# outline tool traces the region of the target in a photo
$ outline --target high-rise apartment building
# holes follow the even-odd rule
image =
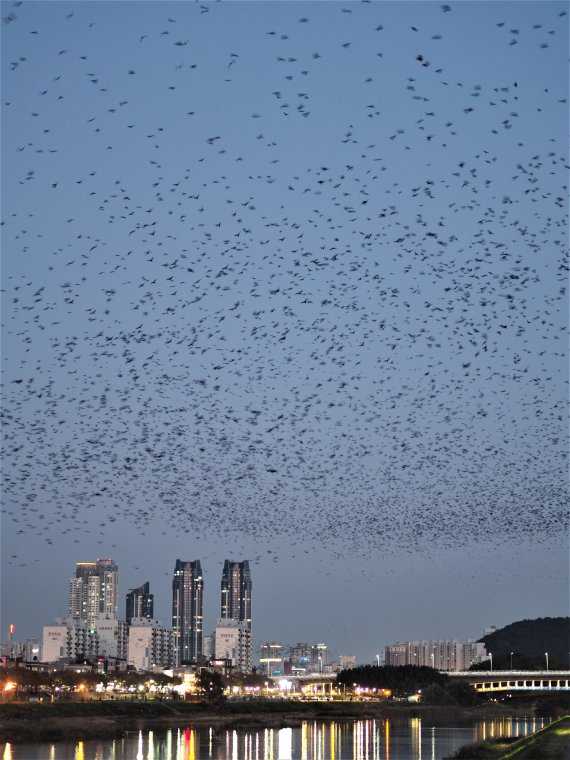
[[[172,606],[172,622],[174,661],[176,666],[199,662],[202,658],[203,612],[203,579],[200,561],[182,561],[177,558],[176,562],[172,587],[173,591]]]
[[[246,623],[251,629],[251,606],[252,584],[249,561],[237,562],[226,560],[224,564],[221,586],[221,611],[220,618],[237,620]]]
[[[118,609],[118,567],[112,559],[99,559],[95,562],[80,562],[76,564],[76,572],[75,577],[71,579],[69,586],[69,617],[75,620],[83,620],[91,624],[101,613],[117,617]]]
[[[129,625],[133,618],[145,618],[151,620],[154,616],[153,594],[150,593],[150,582],[146,582],[139,587],[130,590],[126,597],[126,620]]]

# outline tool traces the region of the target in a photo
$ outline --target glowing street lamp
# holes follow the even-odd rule
[[[511,652],[510,655],[510,666],[511,672],[513,669],[513,652]]]
[[[6,700],[7,696],[11,692],[16,688],[16,683],[15,683],[11,681],[7,681],[4,686],[3,689],[3,697],[4,701]]]
[[[546,664],[546,670],[548,673],[549,667],[548,652],[545,652]]]

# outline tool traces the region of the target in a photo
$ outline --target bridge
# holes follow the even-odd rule
[[[570,691],[570,671],[494,671],[486,670],[484,671],[449,672],[446,674],[455,680],[471,684],[478,693],[509,692],[553,692]]]
[[[443,671],[453,680],[471,684],[477,693],[514,692],[570,692],[570,671],[486,671]],[[336,674],[305,674],[292,676],[273,676],[268,679],[274,686],[290,693],[303,694],[308,697],[343,696],[351,691],[348,687],[336,687]]]

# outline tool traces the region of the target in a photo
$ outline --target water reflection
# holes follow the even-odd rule
[[[130,732],[119,740],[27,745],[4,744],[1,760],[75,760],[199,760],[435,760],[451,754],[461,745],[499,737],[520,738],[538,730],[546,724],[543,719],[523,719],[499,718],[466,725],[428,725],[424,718],[408,718],[347,721],[306,721],[296,728],[231,730],[208,727]]]

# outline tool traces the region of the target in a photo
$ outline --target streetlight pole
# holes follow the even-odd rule
[[[546,670],[548,673],[549,668],[548,653],[549,652],[545,652],[546,662]]]
[[[376,664],[378,668],[380,665],[380,655],[378,654],[376,654]]]
[[[490,660],[490,669],[492,672],[493,668],[493,659],[491,651],[489,654]]]
[[[513,652],[511,652],[510,655],[510,666],[511,672],[513,669]]]

